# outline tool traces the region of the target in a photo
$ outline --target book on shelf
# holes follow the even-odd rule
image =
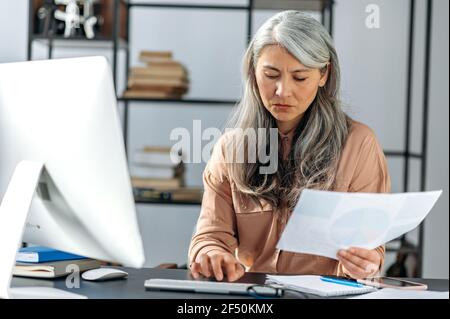
[[[133,155],[130,167],[130,174],[132,178],[132,183],[133,187],[159,189],[176,189],[182,187],[184,183],[184,173],[185,169],[181,152],[170,147],[152,146],[146,146],[134,152]]]
[[[127,98],[144,99],[181,99],[182,95],[183,94],[177,93],[149,90],[128,90],[124,92],[123,97]]]
[[[184,70],[186,73],[187,71],[184,65],[178,61],[174,60],[166,60],[164,61],[149,61],[144,64],[147,66],[145,67],[154,69],[155,68],[161,68],[165,70],[180,69]]]
[[[172,52],[170,51],[158,51],[142,50],[139,55],[139,60],[142,62],[146,62],[159,61],[163,62],[164,61],[171,61],[172,59]]]
[[[172,58],[172,51],[158,50],[141,50],[140,52],[140,56],[143,57],[163,57]]]
[[[130,68],[126,91],[122,95],[127,98],[141,98],[176,99],[180,99],[182,95],[186,94],[189,89],[189,82],[188,73],[185,67],[179,62],[173,60],[172,51],[156,51],[142,50],[139,55],[139,59],[147,65],[144,67],[134,67]]]
[[[135,177],[144,178],[153,178],[168,179],[181,176],[184,174],[185,168],[183,162],[174,167],[154,167],[146,165],[134,165],[130,166],[129,170],[131,176]]]
[[[71,260],[78,259],[84,259],[85,257],[70,253],[69,253],[51,248],[42,246],[30,246],[19,249],[16,255],[16,262],[37,263],[47,262],[54,261]]]
[[[166,88],[177,89],[182,89],[186,90],[188,86],[188,82],[184,79],[165,78],[159,77],[161,78],[141,78],[131,77],[128,81],[128,87],[131,89],[139,89],[137,88],[148,89],[146,88],[153,89],[158,88],[162,89]]]
[[[182,87],[180,86],[158,85],[148,84],[149,85],[143,84],[137,84],[135,83],[131,85],[133,86],[128,87],[127,91],[125,92],[141,92],[145,93],[150,92],[158,92],[166,94],[177,95],[181,96],[182,95],[186,93],[188,89],[187,86]]]
[[[148,146],[143,146],[142,149],[143,151],[148,152],[163,153],[167,153],[172,151],[172,147],[164,146],[150,146],[146,145]]]
[[[36,264],[24,263],[17,263],[13,268],[13,276],[27,277],[44,278],[53,278],[65,276],[73,273],[75,269],[81,272],[92,269],[98,268],[102,265],[102,261],[91,259],[82,259],[78,260],[70,260],[56,261]],[[78,268],[72,267],[74,266]]]
[[[172,51],[156,50],[141,50],[140,53],[140,57],[161,57],[172,58]]]
[[[179,67],[163,67],[159,66],[145,67],[132,67],[130,70],[130,77],[139,78],[141,77],[146,78],[160,77],[161,78],[173,78],[178,79],[182,78],[187,78],[187,72],[184,67],[180,65]]]
[[[132,158],[132,162],[137,165],[159,167],[170,167],[172,168],[178,165],[182,162],[182,156],[181,152],[177,150],[173,150],[169,147],[145,147],[136,151],[135,151]]]
[[[149,201],[149,202],[157,200],[159,201],[174,202],[180,201],[185,202],[200,203],[202,199],[203,194],[203,190],[200,188],[182,188],[171,190],[160,190],[145,188],[134,188],[133,191],[135,199],[141,201]]]
[[[131,176],[131,183],[134,188],[142,188],[162,190],[171,190],[181,188],[183,185],[183,179],[179,177],[169,178],[170,179],[162,178],[143,178]]]

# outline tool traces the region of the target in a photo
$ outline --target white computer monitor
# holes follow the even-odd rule
[[[34,187],[32,174],[36,175],[36,168],[43,164],[44,168],[39,175],[38,187],[32,198],[23,232],[22,241],[45,246],[97,259],[114,262],[137,268],[142,267],[144,260],[144,252],[138,225],[124,146],[123,138],[110,66],[104,57],[89,57],[0,64],[0,198],[5,196],[0,211],[0,253],[6,244],[1,241],[10,241],[15,237],[20,221],[14,220],[22,208],[16,207],[26,205],[26,188]],[[13,265],[0,265],[0,272]],[[10,181],[15,173],[15,182]]]

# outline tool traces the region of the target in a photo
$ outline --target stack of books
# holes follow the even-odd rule
[[[149,98],[172,99],[178,99],[188,92],[189,86],[188,72],[184,66],[180,62],[173,60],[172,51],[141,51],[139,58],[141,62],[145,63],[146,67],[134,67],[130,68],[130,73],[128,81],[128,87],[123,97],[134,98]]]
[[[20,249],[16,256],[16,263],[13,269],[13,276],[43,278],[53,278],[65,276],[76,270],[81,272],[92,269],[98,268],[102,265],[101,261],[96,260],[73,254],[42,246],[33,246]]]
[[[130,173],[133,187],[137,188],[141,188],[161,190],[170,190],[177,189],[184,186],[184,172],[185,170],[181,152],[173,150],[169,147],[148,146],[136,151],[133,155],[132,165],[130,168]]]
[[[184,178],[185,168],[182,153],[167,147],[152,147],[148,146],[138,150],[133,154],[132,163],[130,170],[131,179],[135,200],[152,202],[156,201],[165,202],[185,202],[200,203],[202,198],[203,192],[200,188],[189,187],[185,187],[185,176]]]

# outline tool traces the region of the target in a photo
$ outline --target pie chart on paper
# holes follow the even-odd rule
[[[385,212],[376,208],[366,208],[362,209],[351,210],[342,214],[336,219],[332,223],[330,227],[330,238],[338,247],[356,247],[369,248],[369,243],[376,243],[376,246],[380,245],[383,241],[384,236],[390,225],[390,216]]]

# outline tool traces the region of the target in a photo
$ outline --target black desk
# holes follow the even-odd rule
[[[52,287],[68,291],[87,296],[88,298],[109,299],[180,299],[232,299],[253,298],[250,296],[245,296],[191,293],[177,292],[149,291],[144,288],[144,281],[151,278],[192,279],[189,271],[180,269],[156,269],[150,268],[138,269],[124,268],[129,274],[128,279],[123,279],[100,282],[91,282],[80,280],[80,288],[67,289],[66,284],[66,278],[59,278],[55,280],[14,277],[12,283],[12,287],[35,286],[43,286]],[[449,281],[445,279],[414,279],[410,279],[428,284],[429,290],[442,291],[449,291]],[[237,282],[260,284],[264,283],[265,279],[265,274],[259,273],[247,273]],[[302,298],[302,294],[296,294],[286,293],[283,298]],[[318,298],[317,296],[311,295],[307,295],[308,298]]]

